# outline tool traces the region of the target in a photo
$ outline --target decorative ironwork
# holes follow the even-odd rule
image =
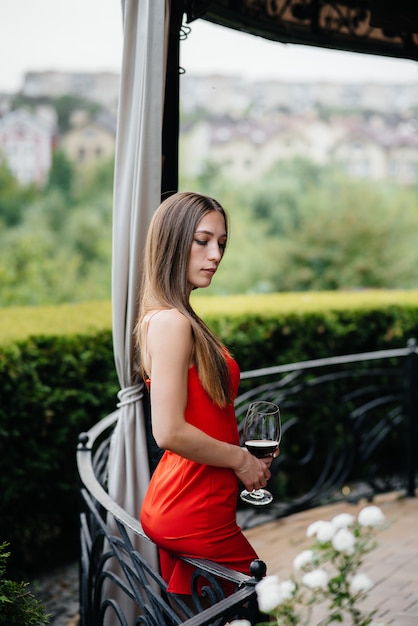
[[[126,626],[141,624],[148,626],[165,626],[183,623],[189,626],[221,625],[233,619],[245,618],[254,623],[260,620],[254,587],[255,583],[265,575],[266,567],[262,561],[253,561],[250,577],[205,560],[184,559],[195,568],[192,579],[191,592],[192,606],[187,605],[180,596],[167,592],[167,585],[136,546],[138,538],[149,542],[139,522],[128,514],[112,500],[106,490],[107,460],[111,433],[119,414],[115,412],[95,425],[89,432],[80,434],[77,455],[78,468],[82,485],[80,491],[80,532],[81,546],[80,569],[80,610],[81,626],[100,626],[107,624]],[[232,596],[225,597],[221,582],[228,581],[236,589]]]
[[[407,5],[394,1],[384,3],[367,0],[211,0],[190,0],[186,3],[187,17],[188,21],[201,17],[209,21],[281,42],[313,45],[322,47],[390,56],[418,60],[418,9],[412,2]]]
[[[357,500],[361,497],[372,499],[375,494],[404,488],[410,497],[415,494],[417,432],[415,427],[418,417],[416,394],[418,383],[416,366],[417,352],[415,341],[411,340],[407,348],[322,359],[263,369],[242,373],[242,385],[248,388],[237,398],[236,411],[242,429],[244,415],[249,402],[258,399],[268,400],[280,404],[283,421],[283,436],[282,453],[272,466],[273,478],[268,485],[275,497],[273,503],[260,512],[247,508],[240,510],[239,517],[241,526],[246,527],[328,502],[344,498]]]

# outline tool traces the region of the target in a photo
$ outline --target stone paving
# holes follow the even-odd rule
[[[37,599],[43,602],[47,609],[47,613],[51,615],[49,624],[52,626],[78,626],[79,596],[78,597],[79,585],[78,562],[73,562],[56,568],[49,572],[38,577],[31,582],[30,589]]]
[[[377,497],[373,503],[381,507],[391,526],[378,534],[378,548],[367,557],[364,570],[376,584],[369,593],[366,606],[377,611],[376,621],[389,626],[418,626],[418,498],[403,498],[396,494]],[[269,574],[278,574],[284,580],[291,572],[294,557],[307,547],[310,541],[306,537],[307,526],[317,519],[330,520],[335,515],[342,512],[349,512],[355,515],[368,502],[361,502],[355,505],[344,503],[329,505],[295,514],[245,531],[246,535],[254,546],[259,555],[267,564]],[[78,626],[78,563],[71,563],[54,570],[32,582],[31,589],[38,599],[42,600],[51,616],[50,626]],[[318,614],[312,624],[317,624],[322,615]]]

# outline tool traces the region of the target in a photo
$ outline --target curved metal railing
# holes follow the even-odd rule
[[[270,506],[239,509],[238,520],[243,529],[339,498],[371,497],[379,492],[403,488],[408,496],[415,495],[416,470],[417,372],[417,348],[415,340],[409,340],[407,348],[320,359],[244,372],[241,377],[243,390],[236,402],[236,412],[242,428],[244,414],[250,401],[257,399],[269,400],[280,404],[283,420],[283,439],[281,455],[273,464],[273,478],[270,482],[275,498]],[[195,568],[191,590],[192,606],[187,606],[180,597],[167,593],[166,584],[137,547],[137,540],[148,541],[140,523],[115,503],[106,491],[107,465],[110,437],[118,415],[117,411],[80,436],[77,454],[77,461],[80,478],[80,534],[81,538],[80,601],[81,626],[144,624],[148,626],[223,624],[235,618],[246,618],[253,624],[260,620],[253,586],[265,573],[264,562],[253,562],[252,578],[207,561],[184,559]],[[221,585],[222,580],[232,583],[236,592],[225,599]],[[119,589],[120,602],[107,592],[109,584]],[[203,588],[206,609],[197,590],[198,586]]]
[[[236,403],[236,411],[241,430],[247,405],[255,399],[265,399],[279,404],[283,420],[281,454],[272,467],[273,478],[269,483],[269,488],[275,495],[274,501],[268,508],[242,509],[239,513],[239,523],[244,528],[339,499],[357,500],[363,497],[372,499],[375,494],[401,489],[411,496],[415,495],[417,431],[418,412],[416,395],[418,386],[417,369],[418,352],[415,340],[411,339],[405,348],[326,358],[244,372],[241,377],[243,390]]]
[[[205,560],[185,558],[195,569],[192,579],[191,593],[192,605],[186,604],[182,598],[168,592],[166,583],[138,549],[137,540],[150,541],[144,532],[139,521],[131,516],[112,499],[106,490],[107,464],[111,433],[118,416],[117,411],[99,422],[89,431],[80,435],[77,453],[77,463],[81,482],[80,493],[80,530],[81,546],[80,569],[80,616],[81,626],[122,625],[144,624],[148,626],[164,626],[184,623],[189,626],[220,625],[237,618],[246,618],[252,623],[260,622],[254,586],[266,574],[265,564],[258,559],[251,564],[251,577]],[[234,594],[225,597],[221,582],[226,581],[233,586]]]

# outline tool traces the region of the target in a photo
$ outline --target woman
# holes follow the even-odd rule
[[[141,354],[143,374],[149,378],[153,434],[158,446],[166,450],[153,475],[142,507],[140,520],[146,533],[159,546],[161,571],[171,593],[190,594],[190,577],[192,568],[178,559],[176,555],[210,559],[238,571],[249,573],[249,564],[257,556],[236,523],[236,506],[239,478],[248,490],[264,487],[270,477],[271,456],[265,459],[257,459],[240,445],[233,402],[239,387],[239,368],[225,348],[193,310],[189,300],[192,289],[209,287],[223,256],[227,242],[227,218],[224,210],[214,199],[190,192],[174,194],[164,201],[156,211],[150,225],[145,250],[142,295],[137,331],[137,338]]]

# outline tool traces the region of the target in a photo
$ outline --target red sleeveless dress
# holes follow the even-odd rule
[[[170,451],[165,451],[152,477],[142,506],[140,518],[144,531],[159,548],[161,575],[168,584],[168,591],[181,594],[190,594],[190,581],[193,568],[178,559],[178,555],[212,560],[232,569],[249,574],[249,565],[257,556],[236,522],[236,507],[238,491],[238,481],[232,469],[204,465],[186,459]],[[188,398],[185,414],[185,420],[214,438],[239,446],[239,437],[233,404],[220,409],[213,403],[201,384],[196,369],[193,365],[188,372]],[[237,364],[230,356],[228,360],[233,398],[237,395],[239,383],[239,369]]]

